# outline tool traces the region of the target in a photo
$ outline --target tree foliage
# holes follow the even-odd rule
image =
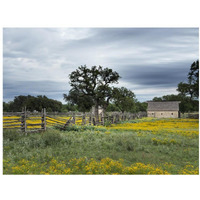
[[[191,100],[192,99],[198,99],[199,97],[199,62],[198,60],[195,62],[193,62],[190,68],[190,70],[187,77],[188,78],[188,82],[186,83],[180,82],[178,85],[177,91],[183,96],[189,96]]]
[[[56,111],[60,112],[62,108],[62,103],[56,100],[50,99],[45,96],[40,95],[36,97],[30,95],[26,96],[21,95],[15,97],[14,100],[8,103],[3,103],[4,108],[4,112],[19,112],[23,109],[22,108],[26,106],[26,109],[30,111],[35,111],[33,110],[40,111],[43,109],[41,108],[46,108],[48,112]]]
[[[136,112],[136,102],[135,95],[132,91],[127,89],[128,88],[122,87],[120,88],[113,88],[112,100],[117,107],[118,107],[121,112],[126,112],[124,111],[131,112]]]
[[[136,101],[136,112],[146,112],[147,110],[148,104],[146,102],[142,102]]]
[[[67,103],[68,101],[68,105],[75,106],[77,106],[77,109],[82,112],[85,112],[90,110],[92,106],[93,104],[94,106],[93,99],[89,96],[87,96],[82,94],[77,90],[73,88],[73,89],[70,90],[68,95],[66,94],[64,94],[64,98]]]
[[[98,118],[98,107],[101,106],[106,107],[109,103],[110,97],[111,99],[112,90],[110,86],[110,84],[118,83],[118,79],[120,78],[119,74],[111,69],[100,66],[99,67],[95,66],[89,68],[85,65],[79,67],[69,75],[71,89],[69,94],[68,95],[64,95],[65,100],[70,101],[78,105],[83,109],[88,108],[94,105],[95,107],[95,113],[97,120]],[[77,99],[73,97],[76,92],[77,96]],[[88,99],[90,103],[88,103],[86,99]],[[82,106],[80,103],[82,99]]]

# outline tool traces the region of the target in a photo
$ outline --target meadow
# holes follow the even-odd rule
[[[199,174],[199,120],[193,119],[166,119],[142,118],[106,126],[84,126],[74,125],[70,126],[64,131],[60,131],[51,124],[46,132],[38,133],[32,133],[25,135],[15,130],[3,130],[3,174]]]

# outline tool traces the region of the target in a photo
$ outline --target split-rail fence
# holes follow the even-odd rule
[[[29,132],[44,131],[49,127],[57,126],[63,129],[70,125],[102,125],[118,123],[121,121],[132,120],[132,119],[146,117],[146,112],[132,113],[127,113],[114,112],[106,113],[106,116],[103,116],[103,114],[100,114],[98,120],[96,119],[94,114],[90,112],[91,113],[73,112],[62,113],[56,112],[46,112],[46,108],[42,109],[41,113],[37,112],[38,113],[32,113],[28,111],[27,111],[25,107],[22,111],[23,112],[4,113],[3,116],[3,128],[6,129],[19,129],[23,132]]]

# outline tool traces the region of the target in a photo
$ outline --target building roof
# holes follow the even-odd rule
[[[182,103],[179,101],[166,101],[160,102],[148,101],[147,104],[148,102],[148,106],[147,111],[179,111],[179,103]]]

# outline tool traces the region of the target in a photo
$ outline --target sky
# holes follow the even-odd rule
[[[112,85],[118,87],[125,87],[133,91],[139,101],[144,101],[151,100],[155,97],[159,97],[170,94],[177,94],[177,86],[179,82],[186,82],[189,70],[192,63],[198,59],[199,51],[199,32],[198,28],[3,28],[3,101],[8,102],[13,100],[15,96],[24,95],[45,95],[49,98],[57,100],[65,103],[63,99],[63,93],[67,94],[71,88],[69,84],[69,74],[81,65],[94,66],[101,66],[110,68],[118,72],[121,77],[118,84]]]

